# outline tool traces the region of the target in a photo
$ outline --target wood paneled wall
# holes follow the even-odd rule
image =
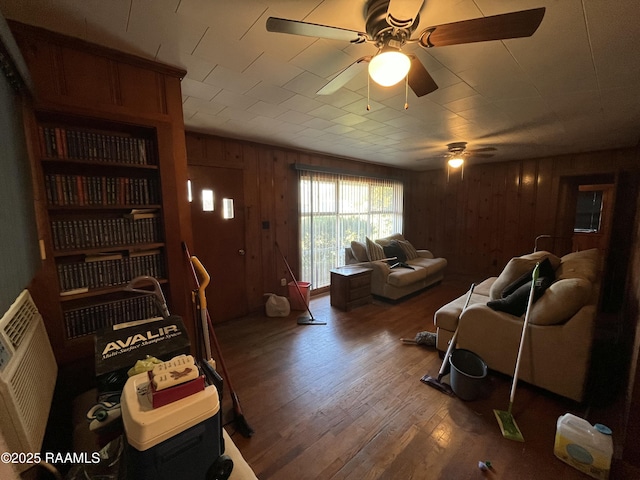
[[[446,170],[435,170],[418,173],[407,178],[405,216],[405,235],[417,246],[428,248],[437,255],[449,259],[449,272],[465,272],[484,278],[489,274],[498,274],[511,257],[533,251],[536,236],[546,234],[557,237],[567,237],[571,232],[561,231],[566,222],[563,216],[574,214],[565,201],[567,179],[574,177],[588,178],[599,175],[609,175],[613,178],[626,170],[638,171],[639,166],[635,148],[530,160],[470,165],[465,170],[463,179],[459,171],[451,171],[448,180]],[[570,247],[570,238],[563,240],[541,240],[538,248],[551,250],[559,254],[566,253]]]
[[[356,174],[397,177],[405,174],[400,170],[377,165],[275,147],[243,141],[189,132],[186,137],[188,164],[242,169],[244,173],[244,202],[246,225],[247,296],[250,310],[256,310],[264,305],[264,292],[275,292],[283,295],[287,293],[286,287],[280,287],[280,278],[290,278],[285,265],[275,246],[277,242],[298,280],[305,280],[299,278],[297,173],[292,165],[299,164],[333,168]],[[268,228],[262,227],[268,222]]]
[[[498,274],[511,257],[533,251],[536,236],[546,234],[566,239],[541,240],[538,247],[565,254],[570,248],[570,232],[560,231],[568,214],[573,222],[573,210],[564,208],[566,179],[608,175],[612,178],[624,171],[638,171],[639,165],[636,149],[624,149],[529,160],[472,165],[467,167],[462,178],[459,172],[451,171],[448,180],[446,169],[415,172],[203,134],[187,132],[186,137],[188,164],[238,168],[244,170],[247,229],[248,293],[251,310],[262,306],[264,292],[287,293],[279,284],[279,279],[289,275],[275,247],[276,240],[298,276],[297,183],[296,173],[292,166],[297,163],[404,179],[405,185],[405,236],[419,248],[427,248],[449,260],[449,272],[476,274],[479,279]],[[269,222],[269,228],[263,228],[263,222]]]

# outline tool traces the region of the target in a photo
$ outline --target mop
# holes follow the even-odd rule
[[[297,324],[302,325],[326,325],[326,322],[315,319],[310,309],[307,301],[301,290],[297,281],[284,255],[276,240],[275,244],[280,254],[295,285],[297,291],[299,295],[309,314],[309,316],[304,315],[299,317],[297,320]]]
[[[198,302],[203,328],[204,343],[206,349],[207,359],[211,359],[210,341],[212,340],[218,355],[218,359],[228,385],[233,405],[233,422],[237,429],[245,438],[249,438],[254,434],[254,430],[250,427],[245,418],[239,402],[238,396],[232,384],[213,326],[206,304],[206,298],[204,292],[204,288],[209,282],[210,277],[208,273],[197,257],[190,255],[187,245],[183,241],[182,246],[189,263],[197,289],[199,302]],[[201,284],[196,271],[197,267],[205,281]]]
[[[519,347],[510,394],[510,398],[507,411],[498,410],[494,409],[494,413],[504,437],[511,440],[524,442],[524,437],[519,429],[511,412],[514,400],[520,364],[529,318],[534,297],[534,290],[538,279],[539,269],[539,263],[537,263],[533,271],[530,291],[527,308],[523,325],[522,334]]]
[[[449,395],[453,395],[453,391],[450,385],[443,383],[442,380],[447,371],[448,361],[455,347],[459,327],[457,327],[451,339],[438,374],[438,378],[434,378],[428,375],[424,375],[421,379],[422,382],[440,391]],[[470,301],[475,285],[476,284],[472,283],[466,297],[464,305],[458,319],[458,326],[459,324],[459,320],[463,313],[466,309]]]

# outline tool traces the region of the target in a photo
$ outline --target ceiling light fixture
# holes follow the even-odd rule
[[[459,168],[463,165],[464,161],[463,158],[459,157],[453,157],[448,160],[448,165],[453,168]]]
[[[385,46],[380,53],[373,57],[369,63],[368,70],[370,77],[378,84],[385,87],[392,86],[398,83],[407,76],[411,66],[411,62],[409,58],[398,49],[390,46]]]

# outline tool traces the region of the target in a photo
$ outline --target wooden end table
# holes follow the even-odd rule
[[[330,301],[331,305],[344,311],[348,311],[359,306],[371,303],[372,299],[371,290],[371,281],[372,269],[358,266],[344,266],[336,268],[330,270],[331,275],[330,292]]]

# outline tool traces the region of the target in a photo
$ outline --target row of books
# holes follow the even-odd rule
[[[117,205],[151,205],[160,203],[160,185],[156,178],[136,178],[54,174],[46,174],[45,179],[45,188],[48,204],[54,206],[94,206]]]
[[[84,262],[58,263],[57,268],[61,291],[60,296],[69,295],[86,292],[92,289],[125,285],[132,279],[138,276],[145,275],[161,278],[165,278],[164,258],[160,250],[154,250],[141,252],[131,253],[127,256],[120,254],[105,254],[86,257]]]
[[[161,219],[155,216],[136,220],[122,217],[116,218],[100,218],[69,220],[52,220],[51,224],[53,245],[55,250],[81,249],[111,247],[144,243],[158,243],[163,241]]]
[[[155,303],[153,294],[136,297],[70,310],[64,312],[64,321],[66,332],[66,337],[70,339],[92,334],[101,329],[112,325],[160,316],[160,312]]]
[[[146,138],[138,138],[129,136],[98,133],[97,132],[59,127],[49,127],[39,126],[40,146],[42,156],[48,158],[67,159],[90,160],[112,163],[120,163],[136,165],[142,165],[155,164],[152,142]]]

